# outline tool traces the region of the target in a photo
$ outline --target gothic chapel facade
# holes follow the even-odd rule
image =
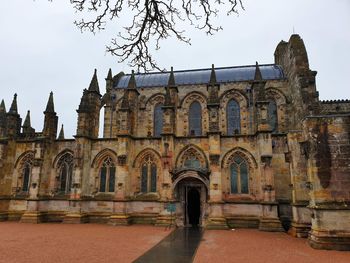
[[[295,237],[308,237],[313,248],[350,250],[350,100],[319,101],[315,83],[316,72],[310,70],[306,51],[302,38],[293,34],[288,42],[281,41],[275,49],[275,64],[216,68],[165,72],[141,74],[126,74],[122,72],[114,76],[110,70],[106,79],[106,94],[101,94],[96,74],[94,74],[89,88],[84,90],[78,110],[77,132],[73,139],[64,139],[63,128],[57,137],[57,117],[51,92],[46,109],[43,132],[37,132],[31,127],[29,112],[23,124],[17,110],[16,94],[8,113],[2,101],[0,109],[0,220],[19,220],[23,222],[59,222],[70,223],[101,222],[117,225],[144,223],[167,226],[173,219],[178,226],[198,225],[209,229],[256,228],[265,231],[286,231]],[[104,127],[102,139],[98,136],[99,125],[102,120]],[[169,212],[169,204],[175,204],[175,213]],[[100,110],[104,110],[104,119],[99,120]]]

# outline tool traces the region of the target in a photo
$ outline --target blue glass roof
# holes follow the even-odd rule
[[[218,83],[224,83],[244,81],[250,81],[254,80],[255,70],[255,64],[250,66],[229,67],[215,68],[216,78]],[[211,67],[206,69],[199,69],[178,71],[174,71],[175,81],[176,85],[206,84],[209,82],[211,71]],[[170,72],[158,72],[156,73],[149,73],[135,74],[136,84],[137,88],[150,87],[162,87],[167,86]],[[284,79],[284,74],[281,66],[272,64],[266,65],[259,65],[263,80],[269,80]],[[115,88],[127,88],[130,77],[130,74],[126,74],[113,84]]]

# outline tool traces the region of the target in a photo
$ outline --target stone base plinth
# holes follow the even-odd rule
[[[310,230],[311,228],[311,224],[303,223],[292,222],[291,227],[288,231],[288,234],[294,237],[303,238],[307,238]]]
[[[169,226],[173,225],[174,226],[176,225],[175,221],[175,217],[174,216],[166,215],[159,215],[157,218],[155,225],[156,226]]]
[[[230,229],[231,228],[257,228],[259,227],[259,223],[260,221],[258,217],[252,216],[230,216],[232,217],[227,217],[227,223]]]
[[[75,213],[67,213],[64,218],[63,221],[63,223],[72,224],[76,224],[87,223],[88,221],[88,215],[84,213],[80,213],[79,212]]]
[[[350,232],[340,231],[323,231],[311,230],[309,234],[309,243],[312,248],[318,249],[333,250],[350,251]]]
[[[284,230],[280,221],[278,218],[260,218],[259,226],[259,230],[263,231],[272,232],[284,232]]]
[[[33,224],[42,223],[44,220],[44,213],[39,211],[25,211],[20,220],[21,223],[35,223]]]
[[[8,212],[0,212],[0,222],[5,221],[9,220],[8,219]]]
[[[115,225],[113,226],[120,225],[129,225],[130,223],[130,216],[125,214],[113,214],[115,215],[111,215],[108,222],[109,225]]]
[[[214,229],[224,230],[229,228],[227,224],[226,218],[222,217],[209,217],[206,223],[205,229],[211,229],[216,230]]]

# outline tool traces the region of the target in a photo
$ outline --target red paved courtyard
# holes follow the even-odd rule
[[[125,227],[121,226],[116,227],[107,225],[89,224],[76,225],[62,224],[25,224],[10,222],[0,222],[0,262],[24,262],[28,263],[37,262],[131,262],[162,240],[170,231],[160,227],[134,225]],[[211,230],[205,232],[201,243],[197,251],[194,262],[198,263],[207,262],[223,263],[227,262],[262,263],[266,262],[321,263],[329,262],[340,263],[350,263],[350,252],[326,251],[314,250],[308,246],[306,240],[293,238],[283,233],[271,233],[252,230],[218,231]]]
[[[307,243],[306,239],[295,238],[283,233],[264,232],[248,229],[240,229],[233,231],[219,231],[217,230],[205,231],[202,241],[196,254],[194,262],[199,263],[209,262],[222,263],[232,262],[247,263],[337,263],[350,263],[350,252],[338,251],[328,251],[312,249]]]

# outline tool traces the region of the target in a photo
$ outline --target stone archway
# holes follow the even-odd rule
[[[177,177],[173,184],[173,188],[174,198],[177,202],[176,222],[177,226],[183,226],[187,227],[196,226],[203,227],[207,216],[208,184],[210,183],[204,178],[199,175],[196,171],[187,171]]]

